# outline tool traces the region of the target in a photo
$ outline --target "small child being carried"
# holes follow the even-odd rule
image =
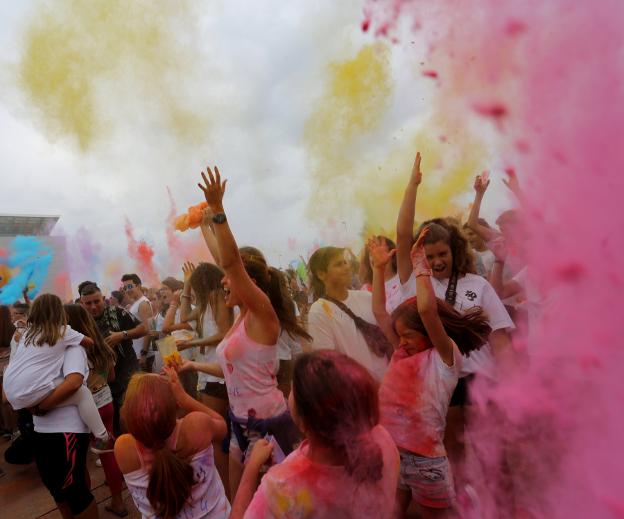
[[[51,294],[41,294],[34,302],[27,321],[27,327],[21,338],[4,374],[3,386],[7,399],[15,410],[26,408],[36,408],[47,398],[51,396],[64,379],[59,377],[64,363],[66,348],[82,346],[92,347],[94,343],[92,339],[72,329],[67,323],[67,318],[60,298]],[[97,440],[91,450],[97,453],[112,452],[114,441],[104,425],[90,391],[86,385],[82,385],[77,391],[57,405],[60,406],[76,405],[80,416]]]

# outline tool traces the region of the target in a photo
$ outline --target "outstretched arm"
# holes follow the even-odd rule
[[[251,314],[255,314],[260,321],[275,329],[276,339],[279,332],[279,321],[268,297],[249,276],[244,267],[236,242],[226,219],[222,202],[227,180],[221,181],[219,170],[215,166],[214,175],[211,169],[207,167],[207,176],[202,172],[203,184],[198,184],[204,195],[209,207],[215,215],[223,214],[223,222],[214,224],[213,226],[220,255],[222,269],[224,270],[236,292]]]
[[[369,254],[373,264],[372,268],[373,272],[372,289],[372,307],[373,313],[378,324],[393,347],[397,348],[399,343],[399,339],[394,330],[391,318],[386,309],[386,303],[384,274],[386,266],[396,252],[396,248],[390,252],[384,239],[380,237],[371,237],[368,241]]]
[[[416,155],[411,174],[408,184],[405,190],[397,221],[397,269],[400,281],[403,284],[407,282],[412,272],[410,258],[410,251],[413,241],[413,232],[416,200],[418,187],[422,180],[422,174],[420,170],[421,157],[419,151]]]
[[[416,278],[416,286],[417,308],[422,321],[431,342],[438,352],[444,363],[451,367],[454,363],[453,343],[449,336],[448,336],[438,313],[436,296],[431,281],[431,270],[428,263],[424,249],[423,243],[428,230],[427,226],[421,233],[411,252],[411,257],[414,271]]]
[[[183,359],[181,364],[177,366],[177,372],[195,371],[199,371],[220,378],[224,378],[223,371],[218,363],[202,363],[194,361],[190,361],[186,359]]]
[[[478,220],[482,201],[485,193],[490,182],[486,171],[481,175],[477,175],[474,182],[475,198],[471,208],[467,223],[469,227],[486,241],[490,241],[495,237],[497,233],[488,227],[479,224]]]
[[[174,368],[168,367],[164,367],[163,369],[169,381],[174,396],[179,407],[188,413],[195,412],[200,412],[209,416],[212,436],[212,441],[215,443],[221,442],[227,433],[227,426],[225,421],[221,415],[203,404],[189,395],[183,388],[179,380],[178,374]]]
[[[215,234],[212,220],[213,214],[212,210],[208,207],[202,211],[202,221],[200,227],[205,242],[215,262],[219,266],[221,266],[221,259],[217,240]]]
[[[273,445],[265,439],[260,439],[255,443],[248,461],[246,462],[244,471],[236,495],[232,504],[230,519],[243,519],[246,511],[251,503],[258,486],[260,471],[263,465],[269,461],[273,449]]]

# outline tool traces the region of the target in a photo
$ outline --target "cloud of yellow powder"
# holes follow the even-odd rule
[[[186,104],[186,96],[180,94],[180,82],[192,77],[194,52],[183,35],[194,29],[193,12],[190,1],[166,2],[107,0],[56,0],[40,7],[25,30],[23,53],[18,68],[18,82],[51,137],[69,136],[75,139],[81,150],[85,151],[98,139],[114,129],[116,117],[131,118],[150,117],[156,126],[163,127],[180,141],[198,141],[207,131],[207,121],[193,112],[193,107]]]
[[[390,135],[377,132],[392,100],[393,88],[392,72],[389,63],[389,48],[380,44],[364,46],[353,59],[331,65],[329,79],[324,94],[306,125],[305,140],[309,156],[312,188],[308,211],[311,217],[321,222],[326,218],[347,219],[356,212],[364,216],[364,236],[374,232],[394,236],[397,217],[404,190],[409,178],[416,150],[421,152],[424,177],[418,196],[416,219],[421,220],[432,217],[456,215],[465,210],[455,199],[471,189],[472,176],[484,166],[484,147],[471,131],[440,104],[434,103],[433,116],[421,125],[412,138],[395,141]],[[373,162],[366,148],[374,144],[379,150],[378,139],[383,139],[389,144],[381,143],[381,151]]]
[[[416,151],[420,151],[422,159],[421,164],[423,179],[418,191],[416,207],[416,222],[435,217],[460,216],[465,210],[465,206],[457,199],[471,189],[473,176],[483,168],[485,151],[481,142],[466,128],[451,132],[444,122],[436,118],[428,121],[416,135],[403,145],[390,150],[379,165],[371,165],[363,172],[354,188],[354,198],[356,205],[364,211],[365,219],[364,236],[379,233],[393,237],[395,233],[397,216],[406,186],[409,180]]]
[[[353,59],[331,64],[329,68],[329,81],[316,109],[306,124],[304,139],[310,160],[309,165],[312,178],[312,192],[310,202],[310,213],[318,215],[320,210],[327,218],[334,214],[344,202],[355,173],[355,163],[352,158],[356,153],[360,138],[370,133],[381,121],[387,109],[392,91],[392,82],[388,58],[389,50],[384,44],[365,45]]]

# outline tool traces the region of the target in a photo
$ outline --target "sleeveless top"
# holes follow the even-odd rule
[[[212,444],[208,447],[195,453],[190,459],[190,464],[193,469],[194,477],[194,482],[188,501],[176,517],[180,519],[226,519],[230,513],[230,505],[226,497],[223,485],[214,464],[214,456]],[[137,508],[144,519],[156,519],[157,517],[146,495],[147,488],[149,483],[149,466],[154,456],[152,452],[141,446],[137,440],[137,451],[141,464],[141,468],[123,475],[127,486]],[[167,448],[175,450],[180,427],[179,422],[174,431],[167,441]]]
[[[218,326],[213,316],[213,312],[209,304],[203,316],[202,325],[202,338],[206,338],[215,335],[219,332]],[[205,346],[197,349],[199,353],[197,357],[198,362],[211,363],[218,363],[216,351],[217,345],[212,346]],[[208,374],[202,372],[198,372],[198,382],[202,390],[207,382],[213,382],[224,384],[225,380],[221,378]],[[197,324],[194,322],[194,329],[197,330]]]
[[[151,303],[146,296],[142,296],[131,305],[128,311],[138,320],[141,320],[139,313],[139,307],[143,302],[147,302],[150,306],[150,312],[152,308]],[[139,359],[141,358],[141,351],[143,348],[145,339],[143,337],[132,340],[133,348],[136,354]],[[155,352],[149,347],[147,356],[154,356]]]
[[[251,339],[246,332],[244,320],[239,317],[231,329],[221,342],[216,350],[218,361],[224,373],[230,406],[234,415],[239,418],[247,418],[250,413],[257,418],[267,418],[279,415],[285,412],[287,408],[284,396],[277,386],[276,376],[279,366],[276,345],[269,346],[261,344]]]

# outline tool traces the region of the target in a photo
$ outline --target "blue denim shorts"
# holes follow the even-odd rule
[[[411,491],[412,499],[422,506],[433,508],[451,508],[455,502],[455,493],[451,469],[447,457],[427,458],[401,450],[399,450],[400,458],[400,467],[399,488]]]

